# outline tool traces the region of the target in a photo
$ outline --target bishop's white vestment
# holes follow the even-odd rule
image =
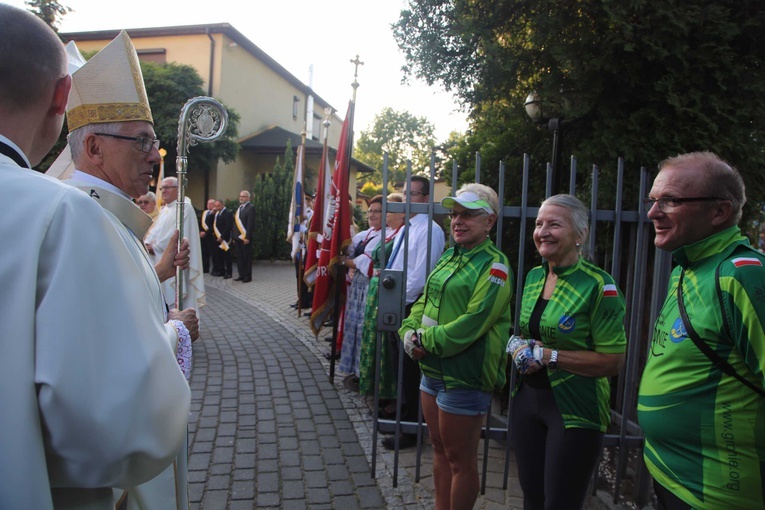
[[[150,257],[141,241],[152,222],[149,216],[130,200],[129,196],[111,184],[91,175],[75,170],[70,179],[63,182],[76,187],[95,199],[103,208],[123,242],[125,251],[129,253],[133,265],[141,271],[145,288],[141,299],[148,299],[153,304],[152,317],[137,319],[140,323],[146,320],[164,323],[166,319],[165,301],[158,277]],[[132,510],[157,510],[187,508],[187,453],[182,447],[178,459],[155,478],[127,491],[127,509]],[[165,324],[166,340],[175,353],[177,343],[177,332],[171,324]],[[123,491],[114,490],[117,501],[124,496]],[[177,499],[177,487],[182,489]]]

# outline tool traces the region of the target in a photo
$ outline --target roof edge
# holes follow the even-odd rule
[[[269,67],[306,95],[312,95],[315,102],[324,107],[330,107],[335,112],[339,111],[326,101],[307,85],[296,77],[283,66],[256,45],[229,23],[216,23],[208,24],[156,27],[125,29],[131,39],[154,37],[160,37],[190,35],[222,34],[227,36],[258,59],[262,61]],[[73,40],[77,41],[108,40],[115,39],[122,29],[110,29],[108,30],[72,32],[62,32],[57,34],[67,42]]]

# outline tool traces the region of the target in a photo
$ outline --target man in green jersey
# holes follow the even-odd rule
[[[644,458],[652,476],[660,508],[675,509],[765,509],[765,397],[758,393],[765,385],[765,256],[752,249],[737,227],[745,200],[745,186],[738,172],[714,154],[703,152],[682,155],[662,162],[649,196],[644,203],[655,228],[655,246],[672,253],[677,266],[671,276],[667,297],[655,324],[649,355],[639,390],[638,417],[645,436]],[[743,381],[717,367],[699,348],[689,334],[691,330],[713,351],[729,364]],[[680,312],[679,297],[684,305],[687,317],[685,322]]]

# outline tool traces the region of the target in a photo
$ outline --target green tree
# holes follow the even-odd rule
[[[151,106],[156,135],[161,141],[161,146],[167,150],[165,161],[174,162],[177,155],[177,137],[179,116],[183,106],[190,98],[207,95],[202,87],[203,80],[192,66],[171,63],[161,64],[142,62],[141,66],[148,98]],[[238,135],[239,113],[226,106],[229,117],[229,124],[222,138],[213,143],[200,143],[187,152],[189,172],[202,171],[207,172],[219,159],[227,163],[235,160],[239,150]],[[66,144],[66,128],[51,152],[37,168],[42,171],[47,170]],[[173,175],[174,165],[166,165],[166,173]]]
[[[367,181],[361,188],[361,193],[362,193],[370,198],[383,193],[383,189],[382,184],[377,184],[371,181]],[[395,190],[390,183],[386,194],[391,193]]]
[[[206,95],[202,79],[193,67],[174,63],[158,64],[142,61],[141,67],[155,125],[155,131],[163,146],[167,150],[166,161],[175,161],[177,154],[177,140],[179,116],[184,104],[191,98]],[[207,172],[219,159],[226,163],[233,162],[236,158],[239,150],[238,135],[239,114],[227,106],[229,124],[222,138],[213,143],[200,143],[188,151],[189,170],[200,169]],[[170,174],[173,168],[171,164]]]
[[[582,168],[597,164],[606,178],[612,178],[617,156],[625,156],[629,181],[633,182],[640,165],[652,167],[667,156],[695,150],[712,150],[734,163],[744,175],[751,196],[763,196],[762,168],[764,164],[762,121],[765,111],[765,23],[765,4],[757,0],[698,0],[690,3],[671,0],[582,0],[575,2],[555,2],[508,0],[411,0],[394,27],[395,36],[406,57],[405,73],[454,92],[471,111],[472,130],[468,145],[495,152],[499,159],[517,158],[520,151],[529,152],[540,165],[549,160],[550,134],[537,128],[524,116],[524,97],[536,90],[552,114],[564,118],[564,155],[577,154]]]
[[[294,170],[294,151],[289,141],[282,160],[278,158],[272,173],[258,175],[256,179],[252,201],[255,207],[256,217],[256,228],[254,238],[258,241],[254,243],[254,257],[259,260],[290,260],[291,243],[286,242],[286,232],[292,193]]]
[[[371,166],[377,170],[367,179],[377,183],[382,183],[383,152],[388,152],[388,159],[389,179],[394,182],[404,180],[406,173],[406,163],[408,158],[412,163],[412,173],[419,173],[429,167],[431,151],[435,143],[434,133],[435,127],[424,117],[417,117],[405,111],[396,111],[391,108],[386,107],[376,116],[370,129],[360,133],[354,152],[355,158]]]
[[[74,10],[69,7],[64,5],[54,0],[28,0],[24,3],[30,8],[28,10],[34,14],[42,20],[55,31],[58,32],[58,25],[63,17]]]

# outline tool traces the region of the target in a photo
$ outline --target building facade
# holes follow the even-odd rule
[[[239,134],[240,153],[234,162],[227,164],[219,162],[207,171],[196,171],[191,167],[188,173],[189,183],[187,194],[195,204],[204,204],[208,198],[235,198],[241,189],[253,189],[256,176],[273,170],[277,157],[283,157],[289,139],[294,150],[300,144],[302,131],[307,131],[306,160],[307,173],[318,176],[323,142],[323,123],[326,109],[332,110],[327,138],[332,162],[338,145],[343,120],[338,114],[345,115],[346,105],[338,105],[338,111],[228,23],[135,29],[127,30],[141,60],[160,64],[172,62],[192,66],[203,79],[207,95],[220,100],[241,115]],[[74,40],[82,53],[98,51],[118,35],[118,30],[61,33],[63,40]],[[350,189],[351,196],[355,201],[356,173],[372,171],[369,167],[355,160],[351,164]],[[174,173],[174,162],[165,162],[166,172]]]

